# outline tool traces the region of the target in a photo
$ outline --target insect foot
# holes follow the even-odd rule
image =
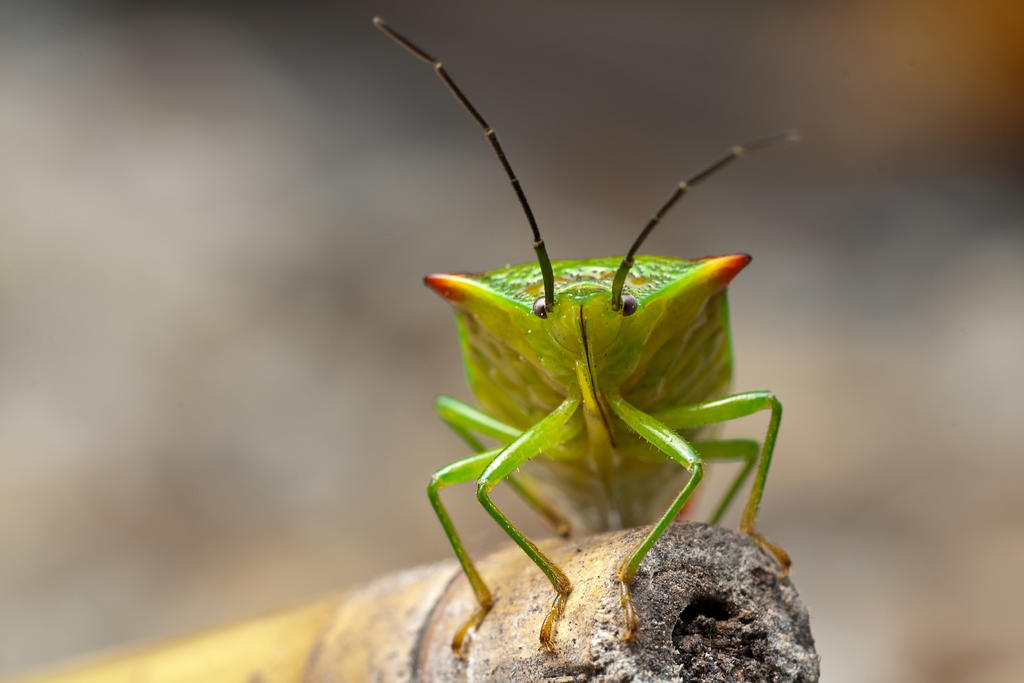
[[[632,597],[628,581],[619,578],[620,592],[620,605],[623,609],[625,616],[625,632],[623,636],[623,641],[630,641],[634,636],[638,627],[638,616],[632,601]]]
[[[747,531],[743,531],[764,551],[775,559],[781,568],[780,577],[787,577],[789,573],[792,563],[790,556],[784,549],[753,531]]]
[[[556,588],[556,594],[551,607],[542,625],[539,638],[540,642],[540,649],[550,652],[554,651],[552,641],[558,621],[564,613],[568,597],[571,591],[571,585],[567,578],[563,574],[559,577],[561,580]]]
[[[485,604],[481,604],[470,618],[455,634],[451,643],[451,648],[455,655],[461,659],[466,659],[465,649],[466,637],[469,631],[476,628],[483,620],[492,607],[492,603],[489,599]]]

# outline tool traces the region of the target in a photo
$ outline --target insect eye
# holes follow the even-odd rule
[[[543,319],[547,317],[547,311],[545,303],[545,298],[546,297],[542,296],[535,300],[532,309],[534,314],[538,317]]]
[[[629,316],[636,312],[638,305],[637,299],[632,294],[624,294],[622,297],[622,313],[624,317]]]

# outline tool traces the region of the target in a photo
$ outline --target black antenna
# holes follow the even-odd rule
[[[533,234],[533,244],[541,270],[544,284],[544,301],[545,311],[551,310],[554,300],[553,270],[535,218],[519,181],[515,175],[498,140],[495,132],[447,73],[441,62],[395,31],[379,17],[374,17],[373,22],[375,26],[419,59],[432,65],[439,78],[480,126],[508,176],[525,213]]]
[[[694,186],[741,157],[750,152],[781,144],[792,144],[800,141],[800,133],[794,129],[784,133],[733,147],[728,154],[692,177],[681,182],[673,193],[650,220],[633,243],[620,265],[613,279],[612,294],[612,306],[614,310],[619,310],[622,304],[622,292],[626,277],[633,264],[636,253],[641,245],[669,210]]]

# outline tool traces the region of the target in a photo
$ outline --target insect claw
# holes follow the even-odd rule
[[[550,652],[554,651],[552,640],[557,621],[563,615],[569,592],[568,588],[565,592],[558,592],[546,617],[542,625],[539,638],[540,642],[540,649],[546,650]]]
[[[626,629],[622,639],[627,642],[633,638],[638,628],[638,616],[632,602],[631,593],[628,582],[620,579],[620,604],[623,608],[625,615],[625,621]]]
[[[451,645],[452,652],[459,659],[466,660],[466,655],[464,651],[464,641],[466,634],[466,629],[465,626],[459,630],[453,638]]]
[[[477,610],[457,632],[453,638],[451,645],[454,655],[461,659],[465,659],[466,655],[464,651],[466,638],[470,629],[474,629],[481,623],[483,619],[490,610],[491,604],[489,600],[486,604],[482,604]]]
[[[788,576],[792,563],[790,556],[784,549],[761,536],[751,531],[747,531],[748,536],[765,552],[774,558],[779,564],[781,569],[780,578],[784,578]]]

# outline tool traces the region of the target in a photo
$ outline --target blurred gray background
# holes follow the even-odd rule
[[[745,250],[756,258],[732,286],[738,389],[773,388],[786,406],[781,435],[762,510],[761,529],[794,556],[793,578],[810,608],[826,681],[1017,681],[1024,664],[1022,565],[1024,561],[1024,455],[1017,429],[1024,415],[1024,12],[1019,2],[718,3],[619,2],[418,3],[381,0],[373,3],[29,2],[0,4],[0,674],[35,667],[93,650],[171,636],[295,603],[402,568],[451,556],[424,493],[429,474],[466,451],[432,413],[432,398],[443,391],[467,399],[452,314],[420,281],[427,272],[489,269],[532,259],[528,229],[507,182],[480,132],[430,72],[371,27],[377,12],[438,55],[496,128],[524,185],[554,258],[619,255],[677,181],[741,141],[799,125],[805,144],[752,157],[690,194],[646,244],[645,252],[688,257]],[[454,516],[478,554],[505,541],[466,486],[445,492]],[[762,415],[727,428],[728,435],[760,437]],[[507,504],[531,534],[546,532],[521,505]]]

